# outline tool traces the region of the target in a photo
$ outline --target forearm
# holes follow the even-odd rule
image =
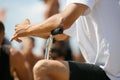
[[[78,18],[82,15],[83,15],[86,10],[88,7],[82,4],[75,3],[73,4],[68,5],[66,9],[61,13],[62,19],[62,25],[64,25],[64,29],[66,29],[70,27],[76,20]]]
[[[49,36],[49,34],[46,35],[46,33],[49,33],[53,30],[60,26],[64,28],[62,29],[66,29],[70,27],[80,15],[84,14],[85,11],[88,7],[84,5],[80,4],[74,4],[76,3],[68,5],[66,9],[62,12],[58,14],[54,15],[47,19],[43,22],[35,25],[30,25],[30,24],[29,20],[25,20],[23,24],[16,25],[15,30],[15,32],[12,38],[11,37],[11,41],[15,39],[16,40],[19,42],[21,41],[17,38],[19,37],[32,36],[40,36],[42,37]]]
[[[34,35],[34,34],[38,35],[36,34],[48,33],[52,32],[51,31],[59,26],[60,26],[64,27],[62,28],[65,29],[69,28],[80,15],[84,14],[84,13],[87,8],[87,6],[80,4],[70,4],[63,12],[55,15],[49,18],[42,23],[35,25],[29,28],[29,30],[30,34]]]
[[[45,33],[50,33],[51,31],[59,26],[61,22],[60,18],[60,14],[57,14],[49,18],[43,22],[35,25],[32,25],[27,29],[28,35],[40,35],[41,33],[41,35]]]
[[[60,34],[55,36],[54,36],[57,41],[62,41],[66,40],[69,36],[64,34]],[[42,34],[32,35],[34,36],[46,39],[48,39],[48,38],[50,34],[51,33],[46,33]]]
[[[35,34],[31,36],[41,37],[40,38],[48,39],[48,38],[50,34],[51,33],[45,33],[41,34]]]

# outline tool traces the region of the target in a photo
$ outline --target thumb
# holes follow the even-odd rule
[[[29,19],[25,19],[22,23],[23,24],[30,24],[30,20]]]

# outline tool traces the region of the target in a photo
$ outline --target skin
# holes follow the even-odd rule
[[[0,32],[0,45],[1,47],[4,36],[3,38],[4,35],[4,32]]]
[[[59,1],[57,0],[44,0],[44,2],[45,2],[47,7],[45,11],[45,16],[44,14],[45,18],[45,19],[49,18],[49,17],[58,13],[59,11]],[[74,57],[74,61],[76,61],[85,62],[85,61],[84,57],[80,54],[79,54],[75,56]],[[60,41],[66,40],[69,36],[68,36],[64,34],[62,35],[56,36],[56,39]],[[64,60],[64,57],[60,57],[58,58],[56,59],[58,60]],[[62,37],[62,38],[61,39],[61,37]],[[78,58],[78,56],[79,56],[79,57]]]
[[[11,71],[12,76],[13,74],[14,79],[18,79],[17,78],[20,80],[32,80],[30,72],[29,73],[30,69],[29,64],[28,64],[23,56],[24,55],[20,55],[22,54],[13,48],[10,48],[10,57]]]
[[[26,64],[27,66],[27,63],[24,58],[21,54],[21,53],[11,46],[9,45],[3,45],[7,48],[9,48],[10,52],[10,64],[11,74],[14,78],[14,80],[18,79],[21,80],[32,80],[31,77],[30,73],[29,75],[29,70],[30,68],[24,65]],[[1,31],[0,34],[0,46],[3,46],[1,44],[3,40],[4,36],[4,31]]]
[[[12,38],[11,37],[11,41],[14,40],[19,39],[19,37],[28,36],[30,35],[35,36],[43,37],[44,34],[49,33],[54,29],[58,27],[58,26],[62,26],[64,30],[65,29],[68,29],[74,22],[79,16],[83,15],[85,11],[88,7],[84,5],[80,4],[77,4],[76,3],[68,5],[66,9],[62,12],[58,14],[52,16],[43,22],[35,25],[25,24],[20,24],[16,25],[15,30],[15,32]],[[69,67],[67,62],[58,61],[48,60],[42,60],[38,62],[35,66],[33,70],[34,72],[34,79],[37,80],[69,80]],[[29,23],[29,21],[27,20],[23,21]]]
[[[44,38],[46,38],[50,35],[47,35],[54,29],[59,26],[61,26],[65,29],[68,29],[78,17],[84,13],[84,12],[88,7],[84,5],[80,4],[70,4],[64,11],[58,14],[52,16],[43,22],[41,23],[39,23],[35,25],[31,25],[29,20],[27,19],[20,24],[17,24],[15,27],[15,32],[12,38],[11,37],[11,41],[14,40],[15,40],[19,41],[18,37],[23,37],[33,35],[31,36],[36,36]]]
[[[33,40],[28,37],[26,37],[22,40],[24,40],[23,43],[23,47],[22,51],[23,55],[30,65],[31,69],[33,69],[33,67],[35,64],[39,59],[38,57],[34,55],[33,50],[33,49],[35,45]]]
[[[45,4],[46,2],[46,8],[45,13],[44,17],[45,15],[45,19],[46,19],[55,14],[59,12],[59,4],[58,0],[44,0]]]
[[[34,79],[37,80],[69,80],[69,67],[67,62],[60,61],[54,60],[42,60],[38,62],[37,61],[37,65],[35,65],[34,70]]]

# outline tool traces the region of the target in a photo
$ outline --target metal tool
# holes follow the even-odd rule
[[[50,56],[50,52],[52,45],[54,41],[54,35],[61,34],[63,33],[63,28],[59,27],[54,30],[52,30],[50,35],[48,39],[47,38],[46,46],[45,55],[45,59],[49,60]]]

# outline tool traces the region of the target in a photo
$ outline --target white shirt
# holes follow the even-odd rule
[[[119,43],[120,39],[120,0],[67,0],[67,5],[71,4],[72,3],[80,3],[88,6],[90,8],[86,11],[87,15],[84,15],[78,18],[71,27],[67,30],[65,30],[65,33],[69,35],[73,35],[73,36],[77,35],[78,43],[79,41],[79,46],[82,52],[84,57],[88,63],[91,63],[99,66],[104,69],[106,73],[109,77],[112,80],[120,80],[120,41]],[[74,34],[70,34],[73,32],[74,29]]]

